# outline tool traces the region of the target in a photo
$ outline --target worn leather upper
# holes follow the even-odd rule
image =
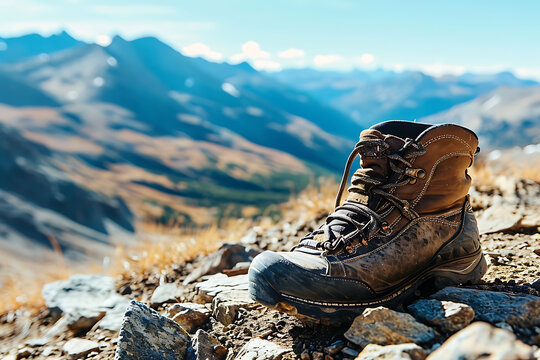
[[[466,169],[472,164],[479,140],[472,131],[457,125],[433,125],[389,120],[361,133],[361,139],[384,140],[384,146],[365,153],[361,156],[361,167],[353,175],[347,201],[365,205],[379,214],[387,225],[382,229],[369,233],[368,238],[358,238],[349,245],[330,252],[317,251],[315,246],[300,247],[291,253],[278,253],[266,252],[259,256],[257,267],[266,269],[263,274],[279,293],[296,298],[319,302],[366,301],[399,286],[423,271],[453,259],[465,257],[479,250],[478,231],[467,197],[471,181]],[[374,193],[373,189],[385,183],[400,184],[386,191],[407,204],[408,214],[384,197]],[[400,152],[409,165],[406,170],[402,165],[397,172],[395,162],[391,164],[393,154]],[[319,233],[309,242],[325,241],[325,234]],[[411,156],[407,156],[407,144],[414,141],[415,145]],[[347,225],[342,226],[338,220],[336,228],[338,232],[347,233]],[[341,213],[354,218],[354,213],[347,214],[342,208]],[[423,172],[423,176],[408,176],[412,172],[418,174]]]

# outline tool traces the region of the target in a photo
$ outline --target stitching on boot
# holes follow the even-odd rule
[[[411,205],[413,207],[417,205],[417,204],[423,196],[427,189],[430,183],[435,171],[437,167],[441,162],[446,160],[456,155],[466,156],[470,157],[470,153],[461,151],[457,152],[455,152],[447,154],[437,160],[432,168],[424,186],[422,190],[418,195]]]
[[[448,134],[444,135],[440,135],[429,140],[424,144],[423,145],[427,147],[430,144],[441,139],[446,139],[450,138],[458,141],[465,145],[468,149],[472,151],[472,150],[469,144],[459,137],[454,135]]]

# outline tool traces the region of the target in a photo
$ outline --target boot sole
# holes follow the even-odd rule
[[[336,303],[308,300],[277,292],[269,283],[263,280],[264,276],[255,267],[249,270],[258,273],[257,277],[250,277],[250,295],[255,300],[269,308],[296,316],[310,323],[328,325],[340,325],[353,319],[367,308],[381,306],[394,308],[407,302],[413,298],[416,290],[423,285],[429,283],[429,290],[433,292],[445,287],[463,284],[473,284],[479,282],[487,270],[487,263],[480,248],[468,256],[453,260],[427,269],[423,272],[403,282],[394,289],[380,294],[375,298],[361,302]]]

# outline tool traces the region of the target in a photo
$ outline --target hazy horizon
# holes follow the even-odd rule
[[[235,1],[224,3],[213,0],[194,2],[161,1],[157,4],[148,4],[141,1],[118,1],[113,4],[105,1],[55,0],[47,2],[0,0],[5,11],[0,14],[0,34],[7,37],[36,32],[46,36],[64,29],[78,39],[105,45],[117,34],[129,40],[143,36],[155,36],[188,56],[200,56],[213,61],[225,61],[235,63],[247,61],[258,70],[274,71],[285,68],[312,67],[318,70],[382,69],[395,70],[420,70],[431,75],[511,71],[520,77],[540,79],[540,50],[532,46],[540,33],[535,14],[540,11],[540,4],[531,1],[510,4],[501,1],[475,2],[456,1],[449,4],[414,1],[409,2],[389,1],[382,3],[341,0],[329,3],[321,1],[276,1],[269,4],[259,1]]]

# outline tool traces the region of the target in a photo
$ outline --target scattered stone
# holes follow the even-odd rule
[[[242,244],[251,245],[256,244],[258,235],[257,231],[254,230],[256,229],[250,229],[246,234],[246,235],[241,238],[240,241]]]
[[[35,351],[31,348],[27,347],[23,347],[17,351],[15,358],[16,360],[23,359],[33,356],[34,352]]]
[[[248,273],[251,262],[239,262],[231,269],[224,269],[222,272],[228,276],[234,276],[238,275],[247,274]]]
[[[510,360],[533,359],[533,348],[516,339],[515,335],[511,332],[506,330],[496,328],[484,322],[476,322],[453,335],[437,349],[428,356],[428,360],[480,359],[499,359]]]
[[[117,303],[117,305],[111,309],[107,311],[105,315],[98,324],[98,328],[112,331],[120,331],[124,315],[127,310],[129,306],[130,302],[126,297],[124,301]]]
[[[74,275],[65,281],[58,281],[46,284],[43,288],[42,295],[46,306],[52,311],[57,309],[64,313],[68,313],[78,309],[105,311],[112,308],[119,302],[124,301],[124,298],[115,291],[114,279],[110,276],[90,274],[92,275]]]
[[[432,295],[433,299],[459,302],[471,306],[474,310],[476,320],[486,321],[494,324],[504,322],[510,325],[526,328],[534,326],[540,326],[540,297],[524,294],[515,294],[463,288],[447,287]]]
[[[225,325],[230,325],[235,321],[238,311],[241,308],[249,309],[254,307],[256,303],[249,295],[247,291],[241,290],[233,290],[231,291],[225,291],[221,292],[215,296],[212,302],[212,306],[213,316],[220,322]]]
[[[85,330],[91,328],[94,324],[105,316],[107,319],[104,323],[109,328],[119,329],[119,325],[117,321],[116,326],[111,325],[114,317],[118,318],[119,310],[123,313],[129,301],[128,299],[118,294],[115,289],[115,282],[113,278],[108,276],[92,274],[90,275],[74,275],[65,281],[58,281],[47,284],[43,287],[42,295],[46,305],[51,313],[60,315],[66,314],[65,318],[66,326],[74,331]],[[106,316],[111,313],[110,317]]]
[[[184,329],[189,332],[191,332],[206,322],[210,316],[211,312],[205,305],[194,303],[178,303],[171,306],[167,311],[165,315],[173,320],[178,324]]]
[[[341,340],[339,340],[335,342],[328,346],[323,349],[325,353],[330,355],[334,355],[338,353],[342,350],[345,345],[345,343]]]
[[[115,355],[115,360],[141,360],[145,359],[164,360],[172,360],[183,359],[190,344],[189,335],[176,323],[166,317],[160,315],[140,302],[132,301],[125,315]]]
[[[205,302],[211,302],[216,295],[223,291],[240,290],[248,291],[248,275],[241,275],[230,277],[224,274],[216,274],[211,276],[210,276],[204,281],[199,283],[195,286],[198,300]]]
[[[33,347],[40,347],[46,345],[50,340],[51,339],[46,337],[42,337],[40,338],[35,338],[25,341],[25,345],[27,345]]]
[[[327,354],[324,355],[324,360],[333,360],[335,359],[331,356]]]
[[[218,340],[213,336],[209,334],[203,330],[199,329],[194,335],[192,339],[192,348],[195,355],[195,359],[199,360],[217,360],[221,359],[225,355],[227,351],[223,352],[222,346]],[[217,352],[216,349],[220,349]]]
[[[239,352],[235,359],[238,360],[277,360],[281,359],[282,355],[292,350],[282,347],[269,341],[255,338],[246,343]]]
[[[523,216],[521,213],[516,213],[513,207],[499,205],[495,205],[490,207],[478,215],[477,218],[480,234],[487,234],[499,232],[514,229],[519,225]]]
[[[204,275],[211,274],[215,274],[225,269],[230,269],[240,262],[251,262],[253,259],[259,252],[251,247],[235,243],[226,243],[218,250],[206,256],[199,266],[192,271],[184,281],[182,285],[186,285],[196,280]]]
[[[474,311],[469,305],[447,301],[441,301],[433,299],[422,299],[409,306],[408,309],[416,319],[433,326],[435,326],[444,332],[449,333],[455,332],[460,330],[472,322],[474,318]]]
[[[315,360],[324,360],[324,354],[320,352],[316,352],[316,351],[312,353],[312,359]]]
[[[78,311],[70,312],[65,315],[67,328],[75,333],[81,331],[87,330],[91,328],[99,321],[105,316],[105,311],[99,311],[92,309],[79,309]]]
[[[342,354],[347,357],[354,357],[358,356],[359,352],[356,350],[349,347],[344,347],[341,351]]]
[[[53,354],[53,353],[56,349],[52,346],[47,346],[42,350],[41,355],[47,357]]]
[[[375,360],[379,359],[390,360],[424,360],[427,355],[423,348],[413,343],[407,343],[405,344],[382,346],[374,344],[370,344],[365,347],[355,360]]]
[[[99,344],[96,342],[90,340],[78,338],[73,338],[66,342],[62,348],[65,353],[72,359],[76,359],[83,358],[91,352],[99,350]]]
[[[311,360],[311,357],[309,352],[307,349],[303,351],[302,352],[300,355],[301,360]]]
[[[184,289],[176,284],[172,283],[164,283],[166,284],[159,285],[154,291],[150,300],[151,307],[156,307],[165,303],[176,302],[178,297],[179,298],[183,295]]]
[[[344,335],[346,339],[362,347],[364,347],[371,343],[382,345],[386,345],[406,343],[425,343],[431,341],[435,336],[433,329],[417,321],[409,314],[397,312],[384,307],[378,307],[376,308],[368,308],[360,315],[355,318],[353,323]]]

